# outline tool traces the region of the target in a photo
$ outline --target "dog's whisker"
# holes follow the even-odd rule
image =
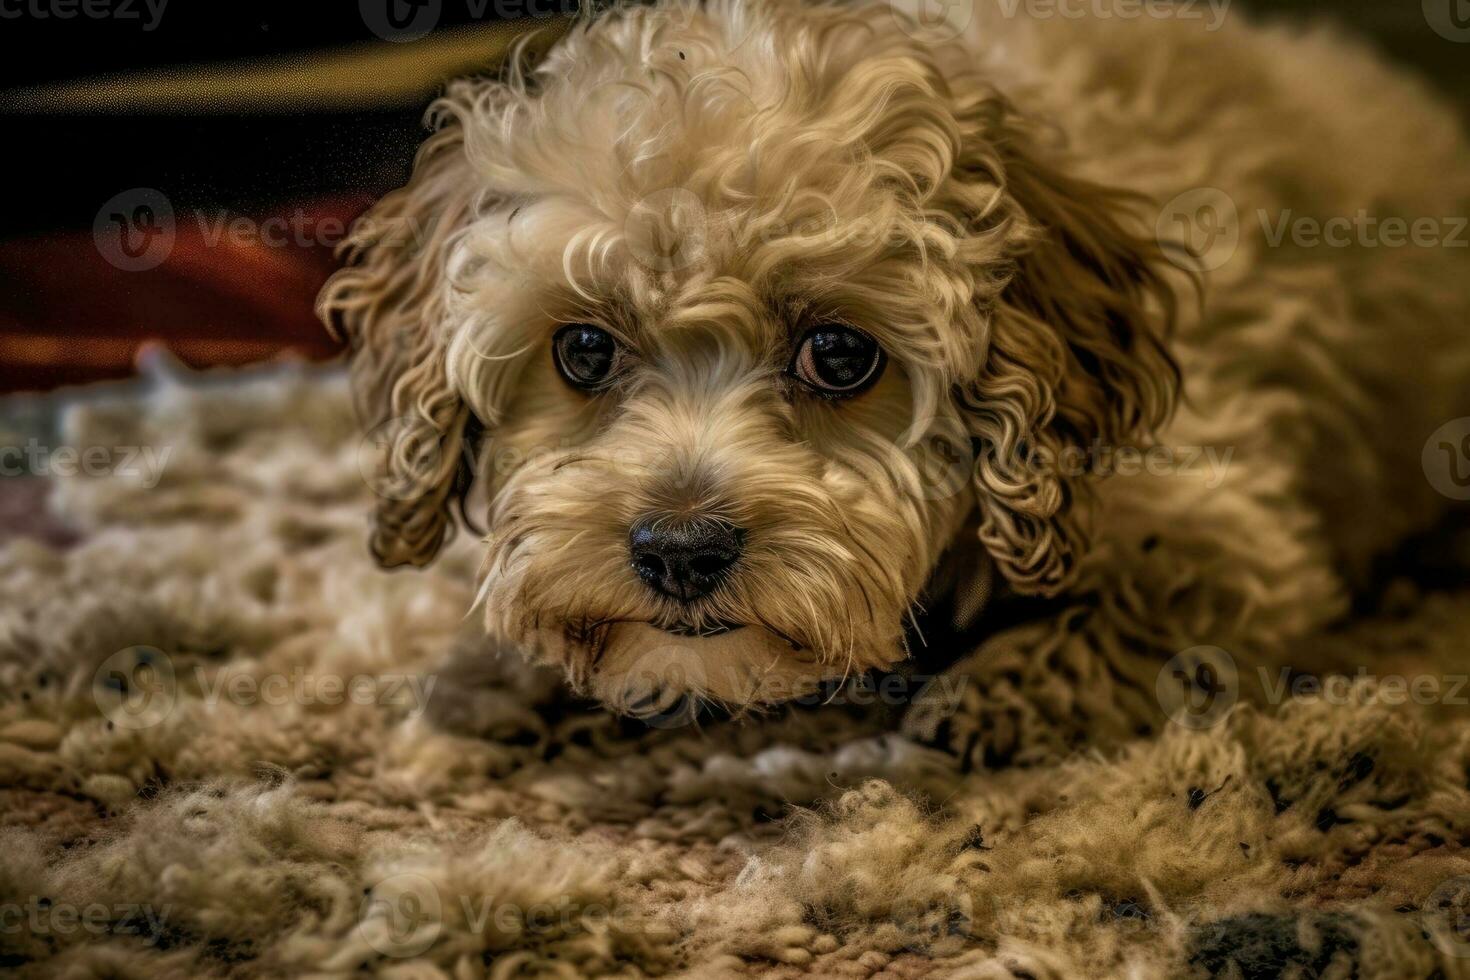
[[[918,616],[915,614],[914,609],[918,604],[914,603],[907,612],[906,615],[914,632],[918,637],[922,645],[927,648],[929,645],[920,625]]]
[[[651,469],[650,465],[641,461],[624,458],[606,458],[593,452],[582,452],[558,460],[551,468],[552,472],[558,472],[569,466],[592,463],[615,467],[624,467],[629,466],[646,471]]]
[[[474,346],[473,340],[469,339],[465,344],[469,349],[469,356],[478,361],[492,362],[510,361],[520,357],[531,350],[533,345],[529,342],[513,351],[502,354],[491,354]]]

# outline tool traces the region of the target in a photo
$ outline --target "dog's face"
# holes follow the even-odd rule
[[[482,593],[490,631],[565,666],[574,680],[624,708],[658,689],[745,704],[796,697],[820,679],[888,665],[905,656],[904,624],[947,550],[978,580],[996,570],[1018,591],[1049,593],[1065,585],[1083,544],[1082,491],[1050,465],[1070,445],[1127,438],[1167,413],[1175,377],[1154,333],[1172,298],[1155,274],[1153,247],[1126,231],[1121,196],[1068,177],[1048,163],[1008,104],[962,70],[963,52],[915,42],[884,5],[862,9],[731,2],[633,9],[577,29],[525,81],[456,83],[436,107],[444,124],[421,152],[410,186],[383,200],[356,229],[356,260],[327,286],[322,307],[352,338],[360,404],[369,424],[398,420],[386,463],[398,490],[380,504],[374,550],[386,564],[427,563],[452,527],[451,505],[475,483],[483,495],[488,547]]]

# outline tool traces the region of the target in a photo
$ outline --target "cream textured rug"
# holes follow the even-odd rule
[[[86,400],[69,408],[59,444],[109,450],[110,471],[56,480],[52,505],[82,536],[67,549],[19,538],[0,548],[0,969],[38,977],[165,977],[383,974],[391,977],[729,975],[853,977],[1470,977],[1469,724],[1463,680],[1470,595],[1425,595],[1400,582],[1375,617],[1321,642],[1350,650],[1372,673],[1438,680],[1438,694],[1407,696],[1368,677],[1265,711],[1241,705],[1213,727],[1178,727],[1126,746],[1093,746],[1030,768],[960,774],[945,757],[891,735],[885,712],[849,704],[777,713],[764,719],[651,728],[618,720],[567,693],[557,677],[487,648],[468,617],[477,553],[469,534],[430,572],[381,573],[365,555],[369,492],[343,383],[333,375],[293,370],[218,379],[163,380],[147,397]],[[159,470],[121,465],[123,447],[152,447]]]

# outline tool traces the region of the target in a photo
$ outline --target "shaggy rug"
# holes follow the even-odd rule
[[[892,710],[851,692],[829,704],[703,724],[624,722],[567,692],[559,677],[488,647],[474,626],[475,536],[463,534],[433,571],[382,573],[365,554],[372,448],[356,434],[340,376],[294,368],[215,377],[158,376],[142,394],[74,399],[49,447],[53,513],[75,530],[69,542],[14,538],[0,556],[0,970],[35,977],[176,977],[382,974],[391,977],[729,975],[856,977],[1470,977],[1469,724],[1462,690],[1470,595],[1430,593],[1393,581],[1373,614],[1323,640],[1370,669],[1337,685],[1291,685],[1273,708],[1238,705],[1205,724],[1173,724],[1132,744],[1087,746],[1019,768],[963,773],[945,756],[893,736]],[[93,466],[60,465],[93,446]]]

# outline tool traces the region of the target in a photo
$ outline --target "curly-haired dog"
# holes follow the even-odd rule
[[[1430,431],[1470,409],[1470,270],[1453,241],[1307,243],[1298,223],[1356,216],[1450,222],[1470,202],[1470,156],[1453,116],[1427,91],[1336,36],[1176,18],[1037,19],[988,8],[953,42],[877,3],[805,5],[777,0],[665,1],[580,22],[535,68],[449,86],[407,187],[383,199],[354,232],[350,263],[323,292],[323,313],[349,336],[364,420],[393,427],[373,548],[385,565],[429,563],[469,492],[488,531],[482,595],[490,632],[565,667],[571,679],[621,707],[664,688],[744,705],[789,699],[826,680],[928,654],[968,681],[959,700],[920,699],[906,728],[984,761],[1091,735],[1128,737],[1160,715],[1155,682],[1171,654],[1207,643],[1250,665],[1304,664],[1298,643],[1339,615],[1376,554],[1434,519],[1448,501],[1426,481],[1419,456]],[[1225,242],[1200,255],[1202,215],[1220,219]],[[1175,216],[1158,205],[1189,191],[1210,205]]]

